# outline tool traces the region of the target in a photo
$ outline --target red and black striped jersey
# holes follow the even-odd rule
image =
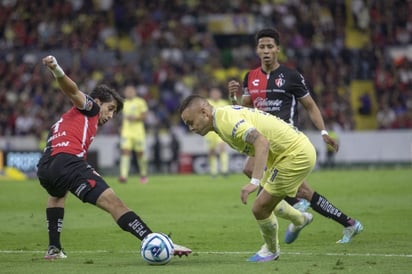
[[[290,124],[297,125],[298,120],[297,103],[297,99],[309,95],[309,91],[305,83],[304,77],[296,70],[291,69],[281,64],[278,68],[268,74],[262,71],[261,67],[249,71],[245,76],[243,83],[243,96],[250,96],[254,107],[261,110],[277,116]]]
[[[86,99],[88,102],[90,107],[84,110],[73,107],[61,116],[61,118],[55,123],[51,127],[47,141],[47,144],[44,152],[44,156],[52,156],[61,153],[65,153],[75,155],[82,158],[86,158],[87,151],[97,132],[100,107],[95,103],[93,99],[86,95]]]

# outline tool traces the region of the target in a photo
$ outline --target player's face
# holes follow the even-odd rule
[[[114,117],[114,115],[117,109],[117,104],[114,100],[110,102],[100,103],[98,101],[99,107],[100,105],[99,122],[98,121],[99,126],[100,126],[104,124]]]
[[[181,117],[184,123],[186,124],[190,131],[203,136],[207,134],[211,129],[212,131],[212,121],[210,116],[209,116],[204,108],[201,108],[192,106],[187,108],[182,112]]]
[[[220,90],[216,88],[212,88],[210,91],[210,99],[214,100],[212,101],[217,101],[221,99],[221,92]]]
[[[136,95],[136,90],[135,88],[131,86],[127,86],[124,91],[124,94],[125,98],[130,99],[134,98]]]
[[[256,52],[261,60],[261,63],[268,66],[273,65],[277,60],[277,55],[279,51],[279,47],[276,44],[274,39],[269,37],[263,37],[258,40],[258,44],[256,50]]]

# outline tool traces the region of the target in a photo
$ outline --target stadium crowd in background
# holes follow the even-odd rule
[[[45,52],[52,52],[68,70],[67,74],[75,80],[83,91],[90,91],[103,80],[120,91],[128,82],[136,86],[139,94],[147,100],[149,108],[146,124],[149,130],[157,126],[182,129],[177,111],[180,100],[197,90],[206,90],[212,86],[221,86],[224,91],[228,79],[241,79],[246,71],[260,62],[254,53],[253,34],[256,29],[274,26],[283,34],[284,48],[280,61],[295,66],[303,75],[326,121],[334,121],[338,130],[356,130],[355,116],[359,115],[350,91],[350,83],[356,79],[373,81],[374,93],[371,115],[375,115],[378,129],[412,128],[412,60],[401,52],[412,40],[412,1],[352,0],[351,6],[347,8],[345,0],[331,1],[318,0],[270,1],[116,1],[69,0],[63,1],[0,1],[0,136],[6,136],[34,134],[40,136],[60,114],[70,107],[57,90],[56,83],[45,81],[46,70],[37,64]],[[351,25],[354,32],[359,32],[366,42],[359,46],[347,46],[350,34],[348,30]],[[231,33],[225,33],[209,20],[222,17],[231,22]],[[121,120],[112,120],[103,130],[103,134],[118,133]],[[299,128],[305,130],[313,127],[308,117],[302,113]],[[383,119],[381,112],[390,112],[390,119]]]

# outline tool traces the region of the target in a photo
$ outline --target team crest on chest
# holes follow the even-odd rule
[[[275,79],[275,83],[277,87],[281,87],[285,84],[285,80],[283,78],[279,77],[280,78]]]

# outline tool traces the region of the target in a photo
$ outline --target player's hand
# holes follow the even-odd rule
[[[58,65],[57,61],[55,57],[51,55],[48,56],[43,58],[42,60],[43,64],[47,66],[49,69],[54,70],[57,66]]]
[[[228,82],[228,88],[229,98],[235,98],[237,94],[240,90],[240,83],[234,80],[232,80]]]
[[[243,204],[247,204],[247,199],[249,194],[254,192],[259,188],[257,187],[259,186],[249,183],[242,187],[241,192],[241,200]]]
[[[336,151],[334,152],[338,152],[339,148],[339,145],[337,141],[336,141],[328,135],[326,134],[324,135],[322,135],[322,137],[325,143],[326,143],[330,146]]]

